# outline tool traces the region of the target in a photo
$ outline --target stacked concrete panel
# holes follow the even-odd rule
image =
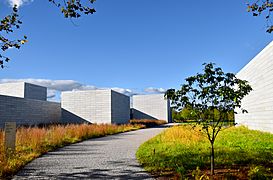
[[[16,83],[8,83],[0,84],[0,95],[2,95],[18,97],[24,98],[24,93],[25,87],[23,82],[20,82]]]
[[[119,124],[120,124],[128,123],[128,121],[130,118],[130,98],[127,96],[123,94],[119,93],[115,91],[111,91],[111,114],[112,122]]]
[[[60,123],[61,117],[61,107],[60,103],[48,102],[46,101],[47,97],[47,88],[40,86],[23,82],[18,82],[16,83],[12,83],[0,84],[0,127],[1,129],[6,121],[12,121],[17,123],[17,125],[36,125],[43,124]]]
[[[91,123],[118,123],[116,124],[123,123],[128,123],[130,114],[129,103],[129,97],[125,95],[121,94],[109,89],[104,90],[97,90],[81,91],[67,92],[63,92],[61,96],[63,112],[63,121],[76,122],[85,120]]]
[[[242,104],[242,108],[246,109],[249,112],[243,114],[240,112],[237,114],[235,114],[235,119],[236,123],[247,126],[252,129],[267,131],[273,133],[273,41],[263,50],[240,71],[237,75],[238,78],[243,79],[249,81],[250,85],[252,86],[253,90],[250,94],[243,99]]]
[[[47,88],[45,87],[40,86],[32,84],[26,83],[25,84],[24,98],[40,100],[45,101],[47,100]]]
[[[35,125],[42,124],[59,123],[61,118],[61,108],[60,103],[49,102],[45,101],[37,100],[22,98],[7,96],[0,95],[0,128],[3,128],[5,122],[8,121],[16,122],[18,126],[19,125]]]
[[[10,83],[0,84],[0,95],[4,95],[9,96],[18,97],[32,99],[41,100],[46,101],[47,97],[47,88],[40,86],[23,82],[17,82],[13,83]]]
[[[134,95],[132,98],[132,118],[135,119],[149,119],[166,120],[167,122],[171,122],[172,120],[171,114],[170,101],[167,99],[165,99],[164,94],[153,94],[151,95]]]

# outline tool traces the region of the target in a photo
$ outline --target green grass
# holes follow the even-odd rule
[[[181,174],[179,175],[189,174],[198,167],[203,171],[210,168],[210,146],[209,142],[202,132],[198,131],[197,129],[193,130],[190,125],[184,125],[182,126],[173,127],[144,143],[137,151],[137,157],[139,161],[144,167],[147,170],[157,175],[170,174]],[[269,176],[273,175],[272,169],[273,161],[273,134],[250,130],[245,127],[232,127],[222,130],[219,134],[215,142],[215,157],[216,169],[232,169],[236,168],[240,170],[243,167],[250,169],[257,166],[262,166],[266,169],[264,173]]]

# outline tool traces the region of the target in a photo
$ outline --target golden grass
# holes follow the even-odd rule
[[[197,144],[201,142],[207,141],[207,140],[204,134],[200,131],[198,131],[202,128],[198,127],[192,128],[190,127],[192,126],[175,126],[166,131],[164,131],[161,135],[161,141],[167,143],[173,142],[175,143],[186,144],[190,144],[192,145]],[[180,127],[183,127],[183,130],[182,128]]]
[[[139,161],[146,170],[157,175],[174,175],[179,174],[181,177],[185,175],[190,178],[192,174],[197,168],[201,169],[203,174],[210,169],[210,143],[205,133],[201,132],[200,126],[194,127],[190,125],[181,125],[169,128],[160,134],[141,145],[136,154]],[[264,178],[273,179],[273,173],[272,169],[273,165],[273,135],[269,133],[251,130],[243,126],[231,127],[222,129],[215,141],[215,154],[216,172],[220,175],[227,173],[231,170],[231,174],[236,179],[240,179],[240,177],[248,178],[248,173],[254,173],[256,177],[258,173],[262,173]],[[264,166],[264,169],[259,168]]]
[[[47,152],[63,146],[84,140],[89,138],[98,137],[139,129],[145,127],[142,125],[115,125],[105,124],[101,125],[79,124],[78,125],[74,124],[75,125],[54,125],[47,127],[40,128],[38,127],[22,127],[17,129],[16,136],[16,151],[13,156],[7,158],[4,154],[4,132],[0,129],[0,178],[9,176],[16,173],[20,169],[26,164],[36,158]]]

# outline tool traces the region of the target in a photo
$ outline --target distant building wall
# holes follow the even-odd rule
[[[6,83],[0,84],[0,95],[2,95],[18,97],[24,98],[24,91],[25,89],[24,82],[18,82],[14,83]]]
[[[172,121],[170,105],[170,101],[169,100],[164,98],[164,94],[153,94],[151,95],[134,95],[132,98],[133,103],[132,104],[132,115],[133,119],[150,119],[167,120],[165,121],[170,122]]]
[[[86,91],[80,91],[66,92],[62,92],[61,97],[61,105],[64,110],[68,112],[73,113],[71,114],[63,117],[64,122],[65,121],[74,121],[78,119],[74,117],[76,116],[85,120],[91,123],[111,123],[111,98],[110,93],[112,93],[108,90],[90,90]]]
[[[111,91],[111,113],[112,123],[120,124],[124,124],[129,122],[130,116],[130,97],[120,93],[113,91]]]
[[[143,112],[133,108],[131,108],[131,119],[148,119],[153,120],[157,120],[159,119],[146,113],[143,113]]]
[[[262,51],[251,61],[237,74],[238,78],[249,81],[249,82],[253,89],[253,91],[243,99],[242,104],[242,108],[246,109],[249,112],[243,114],[237,109],[238,114],[235,114],[235,122],[241,125],[245,125],[252,129],[266,131],[273,133],[273,41]]]
[[[95,90],[81,91],[67,92],[63,92],[61,96],[62,102],[61,102],[63,110],[63,121],[80,121],[84,120],[93,123],[128,123],[129,119],[130,106],[129,97],[111,90],[107,89],[108,90]]]
[[[0,84],[0,95],[4,95],[9,96],[18,97],[32,99],[47,101],[47,88],[45,87],[40,86],[23,82],[16,82],[14,83],[8,83]]]
[[[29,99],[33,99],[46,101],[47,99],[47,88],[45,87],[40,86],[32,84],[26,83],[25,82],[25,86],[24,97]]]
[[[61,119],[61,107],[60,103],[50,102],[45,101],[28,99],[15,97],[7,96],[0,95],[0,127],[3,128],[5,122],[8,121],[14,121],[19,125],[33,125],[42,124],[59,123]]]

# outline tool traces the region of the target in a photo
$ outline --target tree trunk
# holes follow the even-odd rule
[[[215,165],[214,158],[214,142],[211,142],[211,176],[215,175],[214,174],[214,169]]]

